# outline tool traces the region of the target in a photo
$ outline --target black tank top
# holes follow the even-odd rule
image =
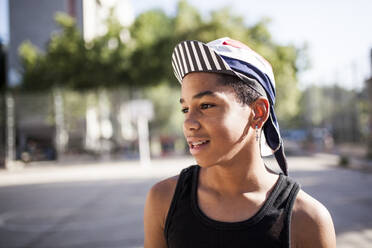
[[[164,232],[168,247],[173,248],[233,248],[290,247],[290,224],[292,207],[300,187],[294,180],[281,174],[271,193],[263,205],[254,216],[246,220],[238,222],[223,222],[214,220],[206,216],[200,209],[197,202],[197,187],[200,168],[197,164],[183,170],[180,174],[168,214],[166,220]]]

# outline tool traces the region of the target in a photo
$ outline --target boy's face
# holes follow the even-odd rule
[[[183,131],[189,145],[190,152],[195,158],[199,165],[205,167],[218,164],[225,164],[234,159],[236,156],[247,144],[250,128],[251,108],[238,102],[232,87],[222,85],[219,81],[220,77],[216,73],[195,72],[189,74],[183,79],[182,84],[181,98],[180,100],[185,119],[184,120]]]

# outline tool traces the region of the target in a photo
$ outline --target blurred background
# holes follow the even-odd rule
[[[286,151],[295,177],[305,188],[329,208],[334,217],[339,247],[370,247],[372,243],[372,197],[368,191],[372,184],[372,31],[372,2],[367,0],[294,1],[290,0],[276,1],[233,0],[229,1],[165,0],[0,0],[0,247],[141,247],[143,242],[142,212],[146,192],[153,183],[193,163],[182,133],[183,118],[179,104],[180,88],[171,68],[170,58],[173,48],[180,40],[192,39],[206,42],[226,36],[243,42],[262,55],[272,64],[276,80],[277,95],[276,108]],[[352,208],[358,209],[355,214],[348,211]],[[277,166],[270,157],[267,162]]]

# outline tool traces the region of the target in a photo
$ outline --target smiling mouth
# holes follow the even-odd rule
[[[206,141],[191,142],[189,144],[191,149],[197,149],[209,143],[210,141],[208,140],[204,140]]]

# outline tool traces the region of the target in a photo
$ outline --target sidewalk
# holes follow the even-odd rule
[[[347,158],[349,163],[346,167],[353,169],[361,170],[365,172],[372,173],[372,160],[366,158],[366,153],[367,153],[365,145],[351,144],[342,144],[337,147],[337,153],[341,156]]]
[[[135,179],[164,178],[179,174],[182,169],[196,163],[192,156],[180,156],[178,157],[167,157],[152,160],[151,165],[147,166],[142,166],[138,160],[108,161],[69,161],[61,163],[53,161],[45,162],[35,162],[25,166],[19,166],[11,171],[4,170],[0,170],[0,187],[20,185],[68,182],[76,182],[123,179]],[[304,170],[323,170],[332,167],[337,167],[339,159],[337,155],[319,153],[306,156],[292,156],[288,157],[289,171]],[[279,169],[277,163],[273,157],[269,157],[264,159],[267,166],[277,171]]]
[[[188,156],[178,157],[156,159],[152,160],[151,165],[147,166],[142,166],[139,161],[98,161],[86,163],[78,162],[61,163],[55,162],[36,162],[22,168],[22,167],[10,171],[4,170],[0,170],[0,187],[16,185],[51,183],[63,182],[90,181],[99,180],[122,179],[134,179],[157,178],[163,178],[178,174],[184,168],[195,163],[192,157]]]

